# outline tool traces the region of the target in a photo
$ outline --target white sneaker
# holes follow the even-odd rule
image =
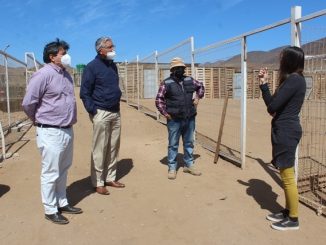
[[[168,179],[172,180],[176,179],[176,170],[169,170],[168,173]]]
[[[195,166],[187,167],[186,166],[183,168],[183,172],[185,173],[189,173],[195,176],[200,176],[202,173],[198,170],[193,167]]]

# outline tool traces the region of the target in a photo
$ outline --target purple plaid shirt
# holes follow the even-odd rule
[[[168,114],[166,110],[166,102],[165,95],[167,91],[166,92],[166,87],[164,82],[161,82],[156,98],[155,103],[157,108],[162,115],[167,116]],[[193,80],[193,85],[194,83],[196,93],[195,98],[199,99],[203,98],[205,90],[204,87],[203,83],[194,79]]]

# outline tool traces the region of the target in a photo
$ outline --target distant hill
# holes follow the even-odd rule
[[[280,52],[287,46],[283,46],[267,51],[252,51],[247,53],[247,64],[249,69],[258,69],[263,66],[270,68],[277,69],[279,65],[279,60]],[[304,44],[302,47],[306,55],[317,55],[326,54],[326,37],[318,40]],[[219,66],[234,67],[240,69],[240,61],[241,57],[239,53],[239,55],[234,56],[229,59],[225,61],[220,61],[207,64],[204,66],[210,66],[214,67]]]

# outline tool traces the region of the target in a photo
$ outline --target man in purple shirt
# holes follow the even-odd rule
[[[169,141],[168,150],[168,178],[172,180],[176,178],[177,168],[177,157],[180,137],[182,135],[184,152],[184,165],[183,172],[197,176],[201,175],[201,172],[194,168],[193,150],[195,123],[196,109],[198,102],[204,95],[204,87],[202,83],[190,77],[184,75],[186,66],[181,58],[177,57],[171,60],[170,68],[171,74],[168,78],[161,82],[156,98],[156,106],[160,113],[165,116],[167,120],[168,136]]]
[[[57,39],[55,41],[47,44],[44,49],[43,54],[43,59],[46,64],[39,71],[35,72],[31,78],[27,87],[27,91],[22,104],[24,111],[36,127],[37,137],[37,145],[42,157],[41,182],[41,190],[42,200],[45,211],[45,218],[57,224],[65,224],[69,223],[68,219],[60,213],[78,214],[83,212],[80,208],[70,206],[67,200],[66,193],[67,172],[72,163],[73,151],[73,137],[74,137],[72,125],[76,123],[76,104],[74,92],[73,80],[64,67],[70,65],[71,58],[67,53],[69,46],[65,41]]]

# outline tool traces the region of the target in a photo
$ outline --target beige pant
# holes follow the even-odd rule
[[[94,187],[104,186],[105,182],[114,181],[116,180],[116,176],[117,160],[118,155],[120,146],[121,122],[120,117],[120,112],[116,113],[97,109],[97,114],[92,118],[93,122],[93,140],[92,145],[91,168],[91,177],[92,183]]]

